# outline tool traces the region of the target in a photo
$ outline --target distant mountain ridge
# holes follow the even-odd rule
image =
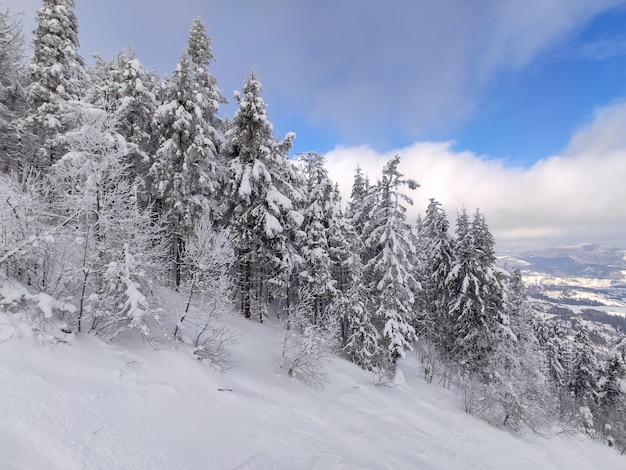
[[[544,274],[552,276],[570,278],[570,277],[624,281],[626,277],[626,249],[596,244],[586,243],[577,245],[531,250],[525,250],[518,253],[510,252],[499,257],[499,265],[508,268],[519,268],[522,272]]]

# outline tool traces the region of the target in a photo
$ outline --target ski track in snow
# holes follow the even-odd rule
[[[234,316],[230,321],[243,335],[233,354],[239,365],[222,374],[192,357],[186,346],[156,350],[141,344],[105,344],[92,337],[68,338],[69,344],[52,345],[29,337],[20,326],[21,336],[0,341],[0,450],[3,469],[248,469],[529,469],[626,469],[626,458],[602,444],[580,436],[525,439],[487,425],[461,412],[460,397],[423,381],[417,361],[410,356],[400,364],[406,381],[394,387],[374,386],[375,377],[336,357],[327,368],[329,383],[324,389],[312,389],[289,378],[279,367],[283,336],[275,324],[261,325]],[[12,318],[0,313],[0,332],[6,333]]]

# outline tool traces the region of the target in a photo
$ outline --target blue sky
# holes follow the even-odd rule
[[[241,88],[247,72],[254,66],[263,84],[270,117],[278,134],[297,133],[294,152],[312,150],[326,153],[333,175],[347,192],[355,164],[360,164],[375,177],[385,158],[401,153],[405,173],[423,183],[415,202],[419,212],[430,197],[437,197],[452,214],[461,207],[482,207],[496,233],[503,241],[580,242],[587,240],[626,245],[626,192],[620,183],[626,176],[626,140],[621,137],[626,95],[626,0],[527,0],[523,2],[492,0],[444,0],[436,2],[413,0],[315,0],[177,0],[76,0],[83,56],[96,52],[110,59],[122,48],[131,44],[144,64],[162,74],[171,73],[185,45],[192,20],[201,15],[212,38],[216,61],[210,67],[230,105],[222,109],[227,116],[234,112],[233,91]],[[26,30],[34,30],[34,13],[41,4],[40,0],[4,0],[11,12],[23,11]],[[489,182],[503,173],[519,182],[518,193],[503,193]],[[563,217],[563,206],[583,204],[594,217]],[[528,192],[542,197],[515,212],[510,209],[511,200],[524,200]],[[595,193],[589,193],[588,181],[605,182]],[[562,185],[567,198],[553,192]],[[589,161],[598,162],[589,176]],[[473,181],[464,180],[480,168]],[[600,200],[597,206],[588,206],[589,200]],[[564,174],[574,178],[563,184]]]

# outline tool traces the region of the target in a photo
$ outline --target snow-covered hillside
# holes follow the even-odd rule
[[[129,340],[106,344],[91,336],[63,336],[64,342],[53,344],[47,334],[17,321],[17,317],[0,311],[0,452],[3,469],[451,469],[626,469],[626,458],[604,444],[582,436],[520,437],[484,424],[461,411],[461,398],[444,389],[423,382],[420,366],[412,354],[399,364],[405,381],[394,386],[377,386],[375,377],[341,358],[334,358],[326,370],[329,383],[322,389],[311,388],[289,378],[279,367],[283,330],[276,325],[258,323],[234,316],[226,320],[242,341],[233,347],[233,369],[219,373],[202,361],[198,361],[183,344],[177,349],[165,344],[158,349]]]

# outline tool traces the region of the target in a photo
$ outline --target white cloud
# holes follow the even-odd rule
[[[332,177],[339,183],[345,199],[349,194],[355,169],[358,164],[375,180],[385,162],[397,153],[401,156],[401,171],[407,176],[418,180],[422,186],[412,194],[416,202],[410,213],[411,218],[424,211],[429,199],[433,197],[440,201],[453,221],[458,209],[465,208],[472,213],[477,207],[485,212],[489,224],[501,247],[533,243],[548,244],[575,243],[592,241],[626,246],[626,138],[623,131],[626,127],[626,103],[619,103],[597,111],[592,122],[577,132],[562,155],[545,158],[529,168],[513,168],[505,166],[501,161],[483,158],[470,152],[455,152],[449,142],[421,142],[397,151],[379,154],[367,148],[338,148],[327,154],[328,167]]]

